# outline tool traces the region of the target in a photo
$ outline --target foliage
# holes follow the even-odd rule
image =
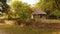
[[[52,15],[59,17],[60,15],[59,16],[60,12],[59,13],[60,9],[60,2],[59,4],[60,0],[38,0],[41,1],[36,4],[36,5],[44,11],[46,12],[48,17]],[[57,12],[57,13],[56,14],[56,12]]]
[[[35,23],[35,19],[29,19],[26,24],[27,25],[33,25]]]
[[[20,19],[17,21],[22,20],[22,22],[26,22],[30,17],[32,11],[28,4],[26,3],[24,3],[20,1],[15,1],[11,3],[10,8],[11,6],[11,11],[13,12],[10,12],[15,14],[12,15],[17,16],[19,17],[16,17]],[[12,11],[12,10],[13,10],[14,11]],[[15,12],[16,13],[14,13],[14,12]]]
[[[1,2],[6,3],[6,0],[0,0]]]
[[[6,4],[6,0],[0,0],[0,12],[4,13],[8,13],[9,7],[10,6]]]
[[[57,10],[56,9],[53,13],[55,16],[60,17],[60,12]]]

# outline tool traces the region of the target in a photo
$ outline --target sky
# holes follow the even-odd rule
[[[33,5],[37,2],[39,1],[37,0],[20,0],[23,2]],[[9,4],[11,1],[12,0],[7,0],[7,4]]]
[[[21,0],[21,1],[32,5],[36,3],[37,2],[39,1],[36,0]]]

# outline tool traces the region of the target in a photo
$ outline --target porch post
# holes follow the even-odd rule
[[[33,19],[33,15],[31,15],[31,19]]]

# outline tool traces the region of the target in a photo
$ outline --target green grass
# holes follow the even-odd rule
[[[37,19],[37,22],[44,23],[60,23],[60,19]]]
[[[46,28],[48,29],[42,28],[33,28],[23,27],[11,26],[0,26],[0,29],[4,30],[6,33],[11,34],[52,34],[54,32],[59,32],[60,30],[60,29],[50,29]]]

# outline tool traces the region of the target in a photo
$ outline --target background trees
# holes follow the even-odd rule
[[[20,17],[20,19],[27,19],[30,15],[32,11],[34,11],[35,9],[39,8],[47,13],[47,16],[50,18],[50,17],[60,18],[60,15],[59,15],[60,14],[60,0],[39,0],[39,2],[35,5],[35,7],[31,7],[30,5],[27,4],[27,3],[23,3],[23,2],[17,0],[14,0],[13,2],[11,2],[11,5],[9,6],[6,4],[6,0],[1,0],[3,2],[3,4],[0,3],[0,5],[2,5],[3,10],[1,11],[5,13],[8,13],[10,17],[11,16],[11,17],[17,17],[18,16]],[[10,8],[9,8],[10,7]],[[7,9],[8,9],[8,10]],[[53,16],[52,16],[53,15]]]
[[[60,0],[39,0],[40,2],[37,3],[36,5],[38,6],[39,8],[46,12],[48,17],[53,17],[54,18],[53,16],[57,16],[55,18],[60,17],[59,13],[60,14],[60,3],[59,2],[60,2]],[[53,15],[53,16],[52,15]]]
[[[7,15],[10,9],[9,5],[6,3],[6,0],[0,0],[0,17],[3,17],[3,15],[5,19],[6,15],[6,13]]]

